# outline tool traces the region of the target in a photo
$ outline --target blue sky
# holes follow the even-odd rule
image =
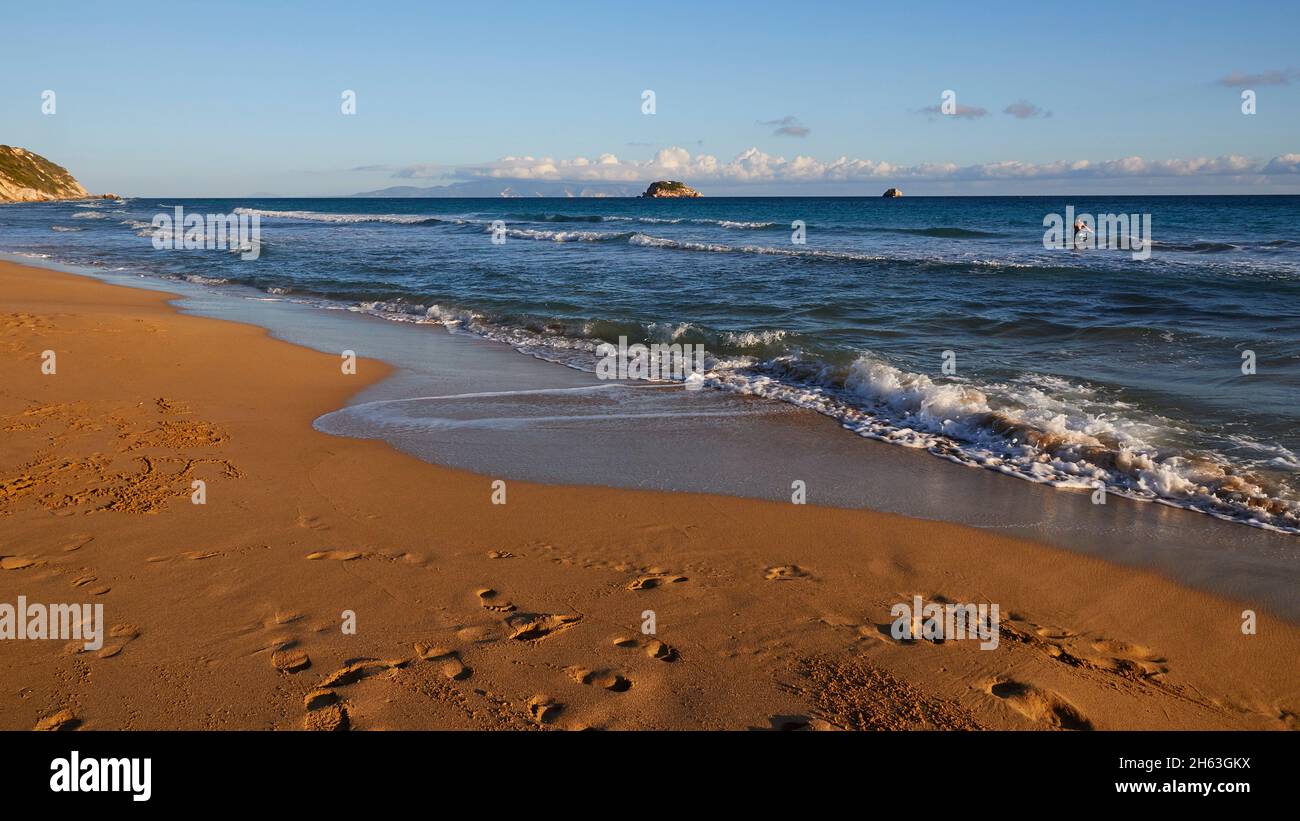
[[[130,9],[117,4],[28,2],[5,10],[6,45],[0,57],[0,142],[27,147],[65,165],[92,190],[166,196],[331,195],[404,184],[433,185],[473,177],[636,181],[674,174],[710,194],[876,193],[896,183],[909,193],[1300,192],[1300,3],[1244,1],[1208,9],[1162,2],[935,4],[802,3],[427,3],[224,3]],[[985,115],[957,117],[924,113],[950,88],[962,110],[985,109]],[[1014,117],[1003,110],[1022,100],[1051,116]],[[357,115],[340,114],[340,94],[347,88],[357,92]],[[1241,114],[1242,88],[1256,91],[1257,114]],[[41,113],[41,92],[56,91],[56,114]],[[657,94],[654,115],[640,111],[645,88]],[[778,120],[808,131],[802,137],[779,134]]]

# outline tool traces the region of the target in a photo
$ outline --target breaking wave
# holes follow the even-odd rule
[[[588,372],[594,370],[596,346],[624,335],[633,343],[704,344],[707,351],[704,386],[793,404],[829,416],[857,435],[901,446],[922,449],[947,460],[1061,488],[1105,491],[1135,500],[1163,503],[1278,532],[1300,533],[1300,502],[1282,479],[1212,452],[1184,452],[1171,442],[1181,423],[1157,417],[1128,418],[1123,405],[1092,387],[1048,375],[1028,374],[1012,382],[981,384],[956,379],[944,380],[904,370],[867,351],[828,358],[803,352],[807,340],[783,330],[716,331],[691,323],[641,323],[607,320],[537,320],[516,324],[499,323],[484,313],[455,306],[374,301],[353,306],[352,310],[401,321],[433,323],[511,345],[519,352]],[[1273,457],[1280,474],[1292,469],[1295,453]],[[1247,440],[1245,447],[1268,448]]]

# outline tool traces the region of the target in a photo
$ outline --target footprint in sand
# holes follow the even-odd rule
[[[338,694],[332,690],[323,688],[316,688],[306,694],[303,701],[306,712],[303,722],[304,729],[315,731],[344,731],[349,729],[350,721],[346,707],[341,703]]]
[[[766,579],[772,581],[779,581],[805,579],[811,578],[811,574],[806,570],[797,565],[790,565],[774,566],[766,569],[765,574]]]
[[[776,715],[769,717],[769,727],[753,727],[754,730],[764,730],[784,732],[799,731],[836,731],[842,729],[822,719],[810,717],[805,715]]]
[[[313,561],[318,560],[350,561],[361,558],[363,553],[355,551],[331,550],[327,551],[317,551],[307,554],[306,558]]]
[[[1023,716],[1053,729],[1076,730],[1092,730],[1093,726],[1078,709],[1056,693],[1028,684],[1012,680],[1001,680],[991,684],[988,689],[989,693],[1001,699]]]
[[[304,697],[304,707],[309,711],[315,710],[335,704],[339,701],[338,694],[332,690],[324,689],[316,689],[307,693]]]
[[[75,729],[82,722],[68,709],[62,709],[55,713],[40,719],[33,728],[36,731],[66,731]]]
[[[1078,634],[1067,628],[1058,627],[1046,625],[1030,624],[1037,635],[1043,638],[1051,640],[1062,640],[1076,637]]]
[[[519,641],[539,641],[574,626],[582,619],[582,615],[546,614],[534,614],[518,613],[507,618],[506,622],[511,631],[509,638]]]
[[[458,654],[454,649],[426,642],[416,642],[414,646],[417,656],[422,659],[427,660],[436,660]]]
[[[1020,619],[1033,633],[1021,633],[1008,623],[1002,627],[1013,640],[1023,641],[1042,650],[1058,661],[1076,667],[1085,666],[1133,680],[1157,679],[1169,671],[1166,659],[1146,646],[1098,637],[1090,639],[1068,628],[1044,625]]]
[[[895,638],[893,634],[893,623],[875,624],[875,632],[886,641],[891,643],[895,643],[907,646],[912,646],[916,644],[917,638]]]
[[[453,656],[443,660],[440,666],[440,670],[446,678],[453,680],[464,680],[472,675],[472,670],[464,664],[458,657]]]
[[[307,669],[311,666],[310,658],[305,651],[288,646],[273,652],[272,657],[272,665],[281,672],[294,673]]]
[[[65,552],[70,552],[78,550],[95,539],[92,535],[82,534],[78,534],[73,536],[61,546],[61,550]]]
[[[632,681],[626,677],[612,670],[607,669],[595,670],[575,666],[566,669],[567,673],[577,682],[584,685],[597,686],[615,692],[625,692],[632,688]]]
[[[666,643],[656,639],[648,642],[645,647],[646,656],[666,662],[676,662],[680,657],[677,649]]]
[[[344,705],[338,704],[330,704],[310,711],[304,717],[303,728],[312,731],[347,731],[350,726],[349,715]]]
[[[631,582],[627,586],[629,590],[648,590],[657,588],[665,584],[678,583],[682,583],[688,581],[687,576],[676,576],[659,574],[639,577]]]
[[[494,642],[502,638],[502,626],[494,621],[493,623],[468,626],[457,631],[456,636],[460,641],[471,644],[485,644]]]
[[[1088,657],[1088,659],[1102,667],[1122,673],[1130,673],[1145,677],[1167,673],[1169,669],[1165,659],[1147,647],[1116,640],[1098,639],[1091,643],[1092,649],[1102,654],[1102,657]]]
[[[96,653],[96,657],[102,659],[111,658],[121,653],[130,642],[138,638],[140,634],[138,628],[134,625],[124,623],[112,626],[109,631],[109,636],[114,640],[107,643]]]
[[[398,660],[367,659],[354,660],[330,675],[318,685],[318,689],[323,689],[351,684],[373,675],[383,672],[404,667],[411,661],[406,659]]]
[[[539,724],[546,724],[553,721],[563,709],[563,705],[544,695],[540,694],[534,696],[527,702],[527,711],[530,717]]]
[[[643,646],[646,655],[652,658],[667,662],[676,662],[681,656],[676,648],[658,639],[651,639],[643,644],[640,638],[629,636],[620,636],[612,640],[614,646],[627,649]]]
[[[477,590],[476,594],[483,608],[495,612],[513,612],[516,608],[514,604],[501,598],[499,593],[495,589],[489,588]]]
[[[440,667],[442,672],[448,679],[457,680],[462,680],[469,677],[472,673],[471,669],[465,666],[456,650],[443,646],[437,646],[424,642],[416,642],[415,647],[417,657],[424,660],[441,662]]]
[[[350,729],[351,725],[348,709],[333,688],[350,685],[372,676],[405,668],[413,662],[414,658],[388,659],[361,658],[351,660],[343,667],[330,674],[304,696],[304,706],[308,712],[304,717],[304,728],[308,730],[339,731]],[[459,660],[454,650],[421,642],[415,645],[417,657],[432,660],[443,659],[442,669],[447,678],[460,679],[467,678],[470,672]]]

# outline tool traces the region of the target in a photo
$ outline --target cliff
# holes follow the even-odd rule
[[[21,148],[0,145],[0,201],[23,202],[91,198],[91,194],[64,168],[36,154]]]

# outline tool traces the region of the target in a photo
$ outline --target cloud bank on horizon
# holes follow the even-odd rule
[[[958,181],[1056,179],[1114,179],[1156,177],[1267,176],[1300,173],[1300,153],[1281,154],[1265,161],[1237,155],[1184,159],[1150,160],[1136,155],[1107,161],[1065,160],[1043,163],[1008,161],[968,165],[952,163],[927,163],[909,166],[843,156],[829,162],[800,154],[789,159],[751,147],[729,161],[676,146],[659,150],[651,160],[624,160],[609,152],[592,159],[584,157],[557,160],[550,157],[506,157],[494,162],[466,166],[412,165],[389,169],[395,179],[487,179],[585,183],[641,183],[661,179],[680,179],[695,183],[762,184],[785,183],[876,183],[884,181]],[[360,170],[379,170],[373,165]]]

